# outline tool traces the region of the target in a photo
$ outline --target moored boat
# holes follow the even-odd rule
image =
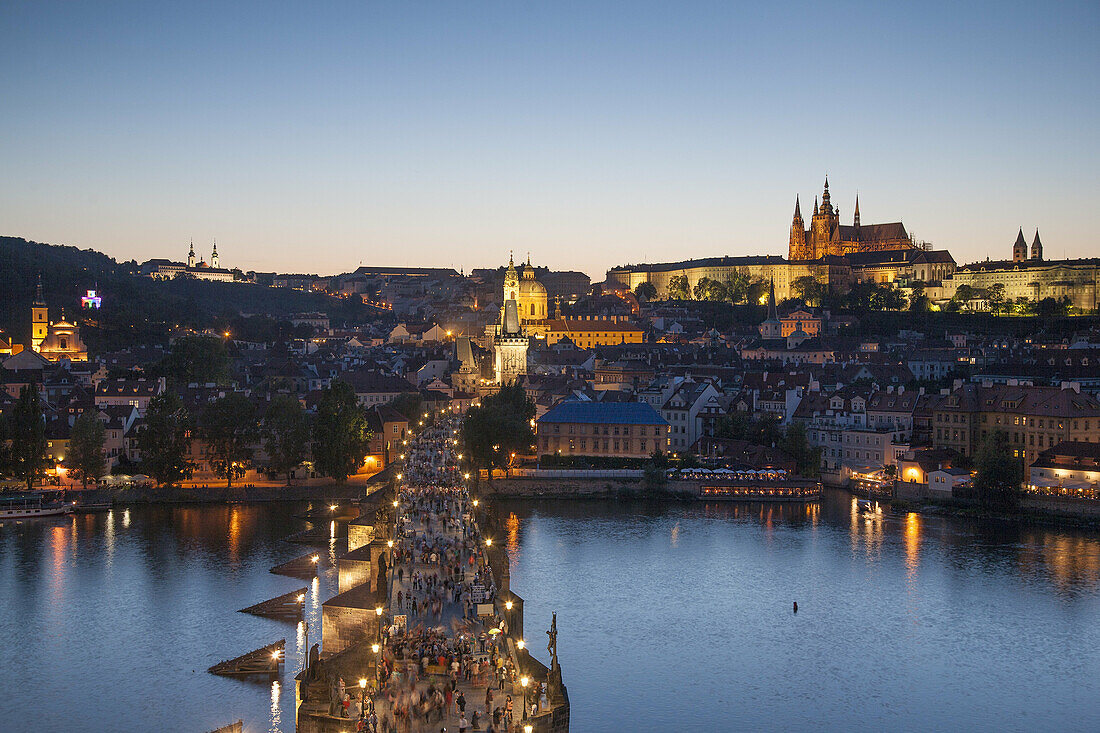
[[[0,497],[0,519],[22,519],[65,515],[73,512],[73,503],[60,501],[46,497],[40,494],[23,494],[18,496]]]

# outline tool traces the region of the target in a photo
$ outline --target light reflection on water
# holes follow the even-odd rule
[[[649,504],[606,502],[504,502],[501,516],[518,517],[518,551],[511,554],[511,587],[525,599],[525,637],[542,637],[553,610],[558,613],[560,659],[571,699],[573,731],[838,729],[929,730],[1100,729],[1100,534],[943,518],[910,513],[861,515],[849,495],[828,491],[821,505],[747,504]],[[545,644],[535,645],[534,654],[546,662]]]
[[[1096,534],[938,518],[911,513],[860,516],[847,495],[829,493],[821,505],[751,504],[641,504],[606,502],[510,502],[501,509],[514,589],[525,598],[525,635],[535,655],[546,661],[544,633],[552,611],[559,613],[559,648],[572,703],[572,731],[796,729],[1099,729],[1100,537]],[[205,731],[242,718],[249,733],[294,730],[294,683],[308,646],[320,641],[321,602],[336,593],[332,542],[304,599],[307,628],[235,612],[240,608],[301,587],[301,581],[268,573],[270,567],[310,551],[280,539],[307,526],[293,516],[300,506],[141,508],[0,526],[0,631],[9,642],[0,664],[0,729]],[[214,677],[204,671],[211,664],[285,637],[288,641],[285,669],[277,684]]]
[[[133,731],[202,731],[243,719],[247,733],[294,730],[294,676],[301,668],[305,644],[304,627],[241,613],[236,610],[303,586],[301,580],[268,573],[270,567],[308,552],[309,547],[285,542],[281,538],[310,526],[293,516],[304,508],[290,505],[236,505],[229,507],[137,508],[22,522],[4,522],[0,528],[0,631],[8,642],[0,661],[0,730]],[[206,667],[285,637],[288,651],[280,679],[239,680],[208,675]],[[321,601],[335,595],[335,574],[329,570],[328,553],[322,553],[322,573],[307,586],[306,612],[312,642],[319,641]]]

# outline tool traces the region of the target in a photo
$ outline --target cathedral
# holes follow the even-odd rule
[[[816,198],[809,228],[805,228],[797,195],[789,242],[789,261],[819,260],[828,256],[841,256],[856,253],[910,249],[915,245],[901,222],[861,225],[858,195],[856,198],[852,226],[840,224],[839,210],[832,207],[828,181],[826,177],[820,206]]]

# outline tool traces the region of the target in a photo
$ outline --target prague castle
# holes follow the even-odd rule
[[[901,222],[861,225],[858,196],[856,196],[852,226],[840,224],[839,211],[832,206],[828,180],[826,177],[820,207],[816,198],[809,229],[805,228],[797,195],[789,241],[789,260],[794,261],[819,260],[829,256],[843,256],[858,253],[913,249],[915,244]]]

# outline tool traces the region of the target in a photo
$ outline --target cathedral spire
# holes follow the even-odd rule
[[[831,213],[832,208],[831,205],[831,198],[829,190],[828,178],[826,176],[822,198],[822,202],[821,207],[822,213]]]
[[[813,215],[818,217],[819,211],[818,202],[818,198],[815,196]]]
[[[794,221],[801,221],[800,207],[799,198],[796,193],[796,204],[794,212],[794,218],[793,216]]]
[[[1031,246],[1031,259],[1036,260],[1043,260],[1043,252],[1042,243],[1041,243],[1038,230],[1036,229],[1035,237]]]
[[[858,192],[855,199],[854,220],[854,226],[859,228],[860,224],[860,218],[859,205]]]

